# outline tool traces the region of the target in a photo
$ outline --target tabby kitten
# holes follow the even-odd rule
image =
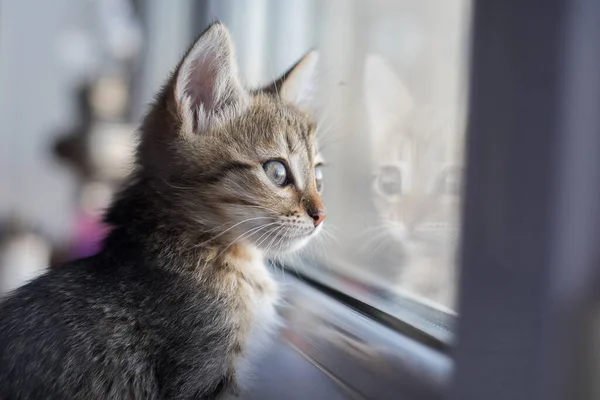
[[[267,88],[250,92],[241,85],[228,29],[217,23],[207,29],[185,55],[142,122],[137,157],[137,167],[128,184],[109,209],[106,218],[113,227],[99,254],[55,269],[12,293],[0,306],[0,399],[211,399],[236,392],[239,367],[276,320],[277,286],[265,266],[264,256],[301,247],[320,230],[326,212],[319,193],[321,187],[320,158],[315,142],[315,127],[311,118],[298,107],[307,100],[317,56],[310,52],[285,75]]]
[[[458,218],[459,196],[461,189],[461,146],[454,119],[442,114],[438,108],[434,111],[416,106],[413,99],[394,71],[380,56],[372,55],[367,58],[365,70],[365,97],[372,154],[372,199],[377,213],[375,235],[370,230],[366,248],[377,251],[374,266],[386,281],[392,280],[397,288],[451,308],[455,300],[455,252],[458,234]]]

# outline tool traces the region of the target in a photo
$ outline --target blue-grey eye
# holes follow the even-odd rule
[[[315,167],[315,173],[316,187],[318,192],[321,193],[323,188],[323,176],[322,165],[321,167],[320,165]]]
[[[288,182],[287,171],[285,165],[279,161],[272,160],[263,164],[263,168],[266,174],[273,183],[278,186],[284,186]]]

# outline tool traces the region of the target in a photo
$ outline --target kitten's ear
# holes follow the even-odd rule
[[[311,50],[277,80],[262,89],[262,91],[278,95],[284,101],[304,107],[309,107],[316,85],[316,72],[318,60],[318,54],[316,50]]]
[[[368,55],[366,61],[365,70],[364,89],[367,112],[371,134],[377,137],[381,138],[388,134],[391,129],[395,129],[402,124],[413,109],[413,101],[408,91],[391,67],[383,58],[377,55]]]
[[[176,71],[173,92],[177,107],[185,125],[191,129],[201,131],[211,124],[218,123],[242,113],[248,104],[249,95],[240,82],[233,44],[228,30],[220,23],[216,23],[207,28],[187,52]]]

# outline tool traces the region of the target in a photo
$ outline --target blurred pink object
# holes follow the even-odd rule
[[[80,211],[76,219],[74,237],[69,254],[70,258],[80,258],[90,256],[98,252],[101,246],[103,239],[110,230],[109,226],[103,223],[101,214],[97,213],[91,213],[83,211]]]

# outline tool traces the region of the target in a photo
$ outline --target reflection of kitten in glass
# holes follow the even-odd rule
[[[403,290],[447,306],[453,306],[455,294],[455,276],[454,259],[457,237],[457,219],[461,172],[458,138],[450,119],[440,118],[439,113],[433,113],[415,106],[407,90],[388,64],[379,57],[371,55],[367,60],[365,75],[365,92],[369,131],[372,147],[372,197],[377,216],[375,225],[369,233],[366,248],[374,250],[373,271]]]

